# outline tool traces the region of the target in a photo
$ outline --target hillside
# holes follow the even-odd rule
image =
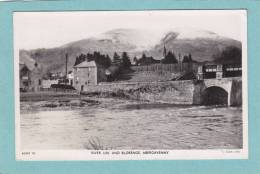
[[[161,57],[163,53],[163,51],[164,45],[168,51],[169,50],[173,51],[176,55],[177,57],[180,53],[182,56],[186,54],[191,53],[194,60],[201,62],[208,61],[214,61],[214,55],[216,55],[223,51],[226,48],[230,46],[234,46],[240,48],[241,48],[241,42],[232,39],[219,36],[216,34],[211,32],[205,31],[200,31],[202,32],[197,32],[190,34],[185,35],[180,33],[174,32],[170,32],[165,35],[164,38],[161,39],[160,43],[155,46],[148,54],[150,54],[155,57]]]
[[[161,59],[163,55],[163,51],[164,45],[168,51],[169,50],[173,51],[176,55],[181,54],[182,56],[186,54],[191,53],[194,60],[202,62],[207,61],[214,61],[214,55],[218,54],[226,48],[230,46],[241,48],[241,42],[228,38],[220,36],[218,34],[208,31],[200,30],[174,29],[161,34],[132,29],[115,29],[92,37],[69,43],[56,48],[46,49],[25,50],[21,50],[20,58],[21,62],[25,56],[32,58],[44,66],[44,72],[50,71],[51,72],[65,71],[65,54],[68,53],[69,59],[69,69],[71,69],[75,61],[76,57],[82,53],[86,54],[98,51],[103,54],[107,54],[112,58],[114,52],[118,52],[120,54],[124,51],[128,52],[131,59],[136,55],[139,59],[143,52],[148,56],[152,56],[156,59]]]

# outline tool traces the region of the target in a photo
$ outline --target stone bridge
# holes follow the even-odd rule
[[[205,79],[199,82],[194,86],[193,101],[194,104],[202,104],[206,105],[215,104],[227,104],[228,106],[233,105],[238,105],[242,104],[242,81],[241,77],[233,77],[231,78],[211,79]]]

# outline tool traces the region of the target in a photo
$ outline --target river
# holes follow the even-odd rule
[[[182,105],[160,104],[108,98],[99,98],[100,104],[81,107],[33,108],[38,102],[21,102],[20,126],[21,148],[25,149],[94,149],[96,145],[99,149],[116,149],[120,150],[125,149],[205,149],[242,148],[242,109],[239,107],[223,107]]]

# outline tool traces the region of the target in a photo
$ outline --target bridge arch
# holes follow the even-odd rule
[[[202,104],[205,105],[228,105],[229,103],[229,95],[228,91],[224,88],[219,86],[210,86],[206,88],[205,88],[202,93]]]

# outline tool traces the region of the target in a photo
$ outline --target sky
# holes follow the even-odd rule
[[[58,47],[71,42],[96,36],[107,31],[119,28],[130,28],[146,30],[152,30],[156,36],[157,35],[170,29],[177,28],[191,28],[211,31],[217,33],[218,35],[242,41],[245,35],[246,19],[246,12],[242,10],[163,10],[159,11],[85,11],[63,12],[15,12],[13,17],[14,31],[14,39],[15,45],[20,49],[25,49],[48,48]]]

